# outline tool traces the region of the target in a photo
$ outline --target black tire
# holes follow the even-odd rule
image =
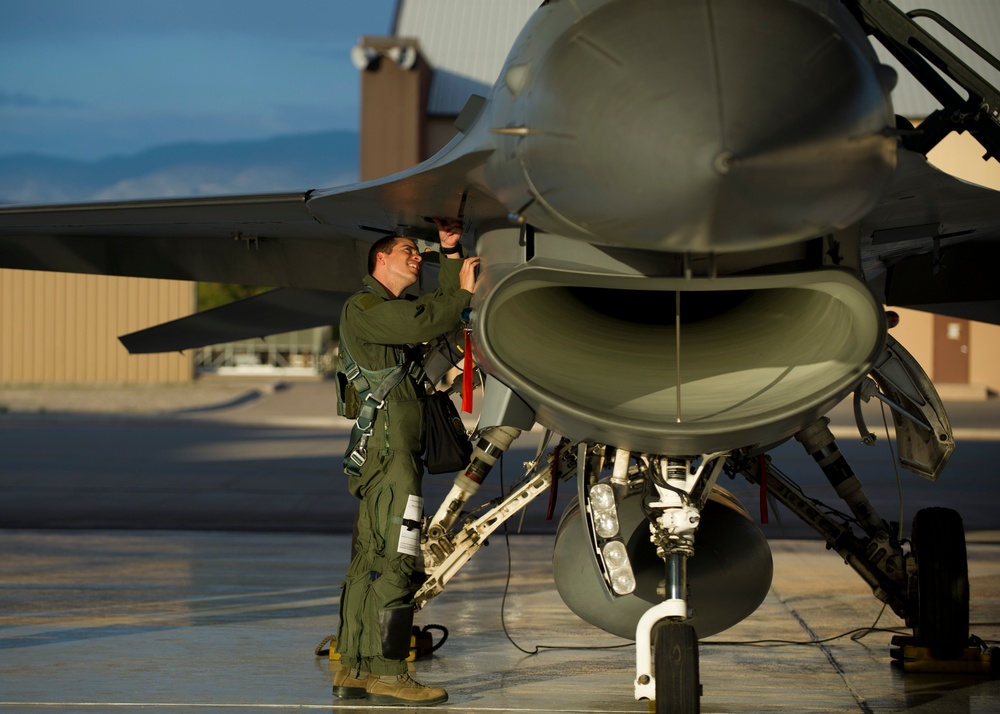
[[[701,688],[699,680],[698,650],[696,633],[692,626],[679,622],[663,620],[654,627],[655,710],[657,714],[697,714],[700,710],[700,700]]]
[[[962,519],[956,511],[944,508],[927,508],[918,512],[913,521],[911,543],[916,569],[916,619],[914,625],[914,637],[919,646],[929,647],[943,656],[953,656],[969,642],[969,587],[967,554]]]

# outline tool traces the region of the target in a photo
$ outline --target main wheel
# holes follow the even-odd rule
[[[701,689],[699,678],[698,654],[696,633],[692,626],[679,622],[662,620],[654,628],[654,655],[656,714],[697,714],[700,710],[700,699]]]
[[[918,645],[928,647],[946,656],[954,655],[969,642],[969,588],[967,555],[963,525],[960,515],[953,510],[944,508],[928,508],[918,511],[913,521],[911,543],[916,569],[916,621],[914,625],[914,635]]]

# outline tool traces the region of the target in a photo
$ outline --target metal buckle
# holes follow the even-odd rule
[[[359,445],[348,455],[347,460],[348,461],[360,468],[367,460],[367,450],[365,446]]]

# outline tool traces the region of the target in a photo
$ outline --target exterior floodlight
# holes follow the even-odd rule
[[[399,65],[403,70],[411,70],[415,66],[417,58],[417,52],[413,46],[406,45],[399,47],[392,47],[387,52],[388,57]]]
[[[381,56],[379,52],[373,48],[356,45],[350,50],[350,58],[353,65],[360,71],[367,71],[375,69]]]

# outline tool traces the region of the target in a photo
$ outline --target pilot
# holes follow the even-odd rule
[[[341,594],[336,650],[342,665],[334,677],[333,694],[344,699],[364,699],[373,704],[435,705],[448,700],[444,688],[424,686],[410,677],[405,659],[409,654],[414,610],[412,577],[417,564],[419,532],[414,530],[421,517],[425,426],[422,390],[409,374],[388,393],[384,408],[379,409],[359,475],[349,477],[349,491],[360,500],[354,553]],[[411,301],[400,296],[419,279],[423,259],[413,239],[393,235],[375,242],[370,251],[364,290],[350,297],[341,312],[340,340],[363,371],[391,370],[399,361],[407,345],[425,342],[460,327],[462,311],[468,307],[475,289],[478,258],[465,258],[460,244],[461,224],[437,219],[442,257],[438,290]]]

